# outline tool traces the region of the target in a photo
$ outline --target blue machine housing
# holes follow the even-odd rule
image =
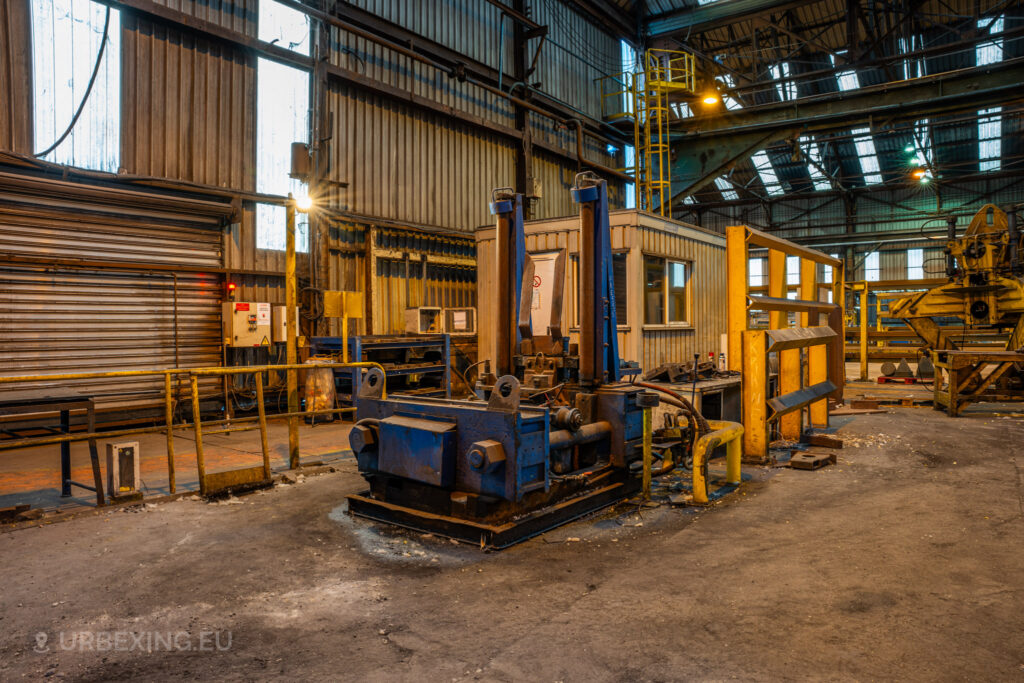
[[[550,484],[548,470],[549,410],[541,407],[524,407],[513,411],[497,410],[482,402],[451,401],[440,399],[379,399],[359,397],[356,420],[380,420],[381,443],[376,461],[360,462],[360,470],[381,472],[436,486],[518,502],[530,491],[547,490]],[[503,452],[504,461],[475,467],[469,457],[474,445],[486,441],[498,442]]]

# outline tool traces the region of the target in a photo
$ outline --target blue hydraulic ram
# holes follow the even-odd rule
[[[561,332],[560,284],[557,288],[549,328],[535,335],[530,324],[533,265],[526,250],[521,196],[508,189],[496,190],[490,208],[496,216],[495,284],[491,302],[496,312],[494,375],[488,374],[477,386],[477,400],[451,400],[383,395],[384,382],[377,369],[369,372],[356,399],[357,421],[349,440],[370,490],[348,497],[351,514],[497,548],[505,547],[627,497],[639,489],[637,469],[642,453],[643,409],[657,405],[657,396],[620,380],[606,182],[588,173],[579,174],[571,194],[580,207],[579,271],[580,331],[578,345],[570,345]]]

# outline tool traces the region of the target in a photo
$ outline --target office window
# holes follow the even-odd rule
[[[822,282],[826,284],[831,284],[833,281],[835,268],[831,266],[822,266]],[[837,254],[831,254],[832,258],[839,260],[840,256]]]
[[[120,156],[120,16],[118,10],[110,10],[109,26],[97,76],[88,97],[82,105],[102,45],[107,13],[107,7],[91,0],[31,0],[33,59],[34,144],[37,153],[50,148],[68,128],[78,108],[82,106],[82,112],[68,136],[54,149],[43,157],[47,161],[100,171],[118,172]]]
[[[867,253],[864,263],[864,272],[866,281],[880,281],[880,261],[878,251]]]
[[[688,287],[691,271],[690,264],[682,261],[675,261],[653,256],[644,256],[645,289],[645,324],[684,324],[688,322]]]
[[[909,249],[907,252],[907,279],[924,279],[923,256],[923,249]]]

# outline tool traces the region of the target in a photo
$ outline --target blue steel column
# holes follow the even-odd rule
[[[497,215],[495,247],[495,278],[492,302],[496,322],[495,375],[499,377],[515,373],[514,357],[518,351],[521,338],[516,321],[518,317],[525,257],[525,237],[523,221],[523,194],[502,193],[503,189],[493,191],[490,207],[492,215]]]
[[[617,327],[606,181],[591,177],[578,177],[578,184],[571,192],[574,201],[580,204],[581,227],[580,236],[580,299],[581,303],[580,338],[581,357],[580,378],[582,383],[593,382],[598,383],[620,381]],[[582,351],[585,343],[584,335],[593,335],[593,357],[584,359]],[[592,298],[585,295],[587,289],[594,293],[591,310],[583,310],[583,302]],[[585,360],[594,364],[590,367],[583,367]],[[589,259],[593,269],[586,266]],[[592,277],[591,281],[585,281],[587,276]]]

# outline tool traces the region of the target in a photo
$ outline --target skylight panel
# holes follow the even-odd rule
[[[776,82],[775,85],[780,101],[786,101],[797,99],[797,94],[796,83],[790,80],[790,68],[788,62],[782,62],[770,67],[773,78]]]
[[[801,136],[798,143],[803,147],[808,158],[816,163],[808,163],[808,171],[813,183],[814,188],[819,191],[826,190],[831,188],[831,183],[820,169],[824,167],[823,157],[817,144],[807,136]]]
[[[845,92],[858,89],[860,87],[858,74],[853,70],[836,71],[836,76],[840,90]],[[833,67],[837,66],[836,54],[830,54],[830,59]],[[838,53],[841,55],[844,53]]]
[[[979,171],[999,170],[1001,166],[1001,151],[1002,107],[994,107],[979,111],[978,133],[979,147]]]
[[[866,184],[874,184],[881,183],[883,179],[880,172],[880,166],[877,157],[875,145],[868,128],[861,128],[850,131],[854,136],[854,143],[860,162],[862,173]]]
[[[782,186],[766,152],[762,150],[752,155],[751,159],[758,174],[769,195],[779,195],[784,193]]]
[[[715,179],[715,183],[717,187],[721,192],[725,200],[730,201],[739,199],[738,193],[732,188],[732,184],[724,177],[721,176]]]
[[[727,94],[723,94],[722,98],[727,109],[732,110],[736,110],[742,108],[742,104],[734,98]],[[728,89],[734,88],[735,84],[734,80],[731,75],[727,74],[719,76],[715,78]]]
[[[999,170],[1001,166],[1001,149],[1002,107],[994,107],[978,111],[978,141],[979,171]],[[981,66],[997,63],[1003,60],[1004,55],[1002,38],[998,38],[976,45],[976,65]],[[1002,33],[1005,19],[1001,16],[996,19],[980,19],[977,23],[978,28],[983,30],[987,29],[989,33]]]

